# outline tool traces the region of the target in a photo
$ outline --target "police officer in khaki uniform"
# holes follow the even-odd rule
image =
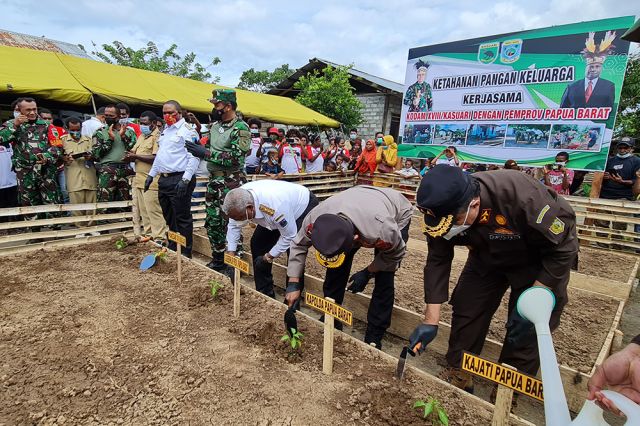
[[[70,203],[74,204],[95,203],[97,194],[97,182],[96,169],[90,161],[86,161],[91,157],[90,153],[92,148],[93,142],[91,138],[87,136],[81,136],[81,128],[82,124],[81,120],[75,117],[70,117],[66,122],[69,132],[62,136],[61,140],[63,144],[66,182]],[[74,210],[71,215],[75,216],[90,215],[95,214],[95,210]],[[75,225],[79,227],[86,226],[91,226],[93,222],[76,222]],[[99,232],[92,232],[91,235],[99,235]],[[84,234],[78,234],[77,238],[85,236]]]
[[[507,289],[511,289],[509,303],[509,317],[504,345],[498,362],[508,364],[528,374],[536,374],[539,366],[537,342],[533,325],[519,316],[514,306],[521,293],[530,286],[544,286],[552,290],[556,298],[556,304],[550,319],[551,330],[557,328],[563,308],[567,302],[567,287],[571,269],[577,260],[578,244],[575,223],[575,213],[567,202],[554,191],[521,172],[510,170],[490,171],[467,175],[458,168],[438,164],[424,176],[417,193],[417,207],[424,215],[428,247],[427,261],[424,272],[425,306],[424,322],[417,327],[410,337],[410,347],[421,344],[417,352],[422,352],[437,334],[441,303],[449,301],[453,309],[449,348],[446,357],[449,367],[441,374],[442,378],[459,387],[473,391],[472,377],[459,369],[463,351],[480,354],[491,320]],[[449,298],[449,278],[456,245],[469,246],[469,256],[455,288]]]
[[[367,186],[357,186],[330,197],[308,213],[291,245],[287,273],[289,278],[286,293],[286,301],[291,307],[295,304],[302,290],[300,283],[308,251],[311,246],[315,247],[317,261],[327,269],[323,288],[325,297],[333,298],[339,304],[343,302],[347,281],[352,283],[347,289],[353,293],[362,292],[371,278],[375,278],[375,285],[367,317],[368,323],[364,342],[373,343],[381,349],[381,340],[390,323],[394,300],[394,276],[406,251],[406,244],[413,207],[402,194],[392,189]],[[361,247],[375,249],[375,257],[367,267],[349,277],[354,256]]]
[[[166,234],[168,230],[159,201],[158,192],[158,175],[153,181],[146,192],[144,190],[145,182],[158,151],[158,140],[160,136],[160,131],[155,124],[158,118],[153,111],[144,111],[140,117],[140,127],[141,133],[131,151],[127,152],[124,159],[125,162],[135,162],[135,175],[132,182],[132,197],[134,209],[142,219],[143,230],[144,234],[149,236],[158,243],[164,243]],[[134,232],[138,237],[140,233],[139,223],[134,223]]]

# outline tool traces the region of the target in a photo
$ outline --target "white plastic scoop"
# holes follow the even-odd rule
[[[592,401],[586,401],[576,419],[572,421],[569,413],[549,325],[549,321],[555,302],[555,296],[549,289],[542,287],[531,287],[523,292],[518,299],[516,307],[520,315],[534,324],[537,336],[540,362],[544,392],[545,421],[547,426],[595,426],[608,425],[603,416],[603,411]],[[602,392],[626,415],[627,419],[625,426],[640,426],[640,406],[624,396],[612,391],[606,390]]]

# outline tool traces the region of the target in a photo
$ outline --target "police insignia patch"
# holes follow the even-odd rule
[[[282,220],[278,222],[280,226],[284,227],[283,228],[287,226],[288,222],[287,223],[286,219],[282,219]]]
[[[557,235],[561,234],[564,230],[565,229],[565,225],[563,221],[556,217],[553,222],[549,228],[549,229],[553,234]]]
[[[550,207],[547,203],[541,210],[536,220],[537,225],[538,224],[541,224],[545,215],[550,208]]]
[[[260,204],[259,206],[259,210],[264,213],[270,216],[272,216],[275,214],[275,210],[263,204]]]
[[[486,224],[489,222],[491,213],[491,209],[483,209],[480,216],[479,224]]]

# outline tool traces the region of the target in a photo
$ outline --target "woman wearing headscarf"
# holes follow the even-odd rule
[[[376,153],[376,146],[374,140],[367,140],[365,148],[359,156],[356,161],[354,167],[355,172],[359,175],[367,175],[372,176],[377,168]],[[366,184],[371,184],[371,180],[361,180],[361,183]]]
[[[378,147],[376,157],[376,161],[378,165],[377,170],[378,172],[387,173],[391,173],[394,171],[398,161],[398,147],[394,140],[393,136],[389,135],[385,135],[383,138],[384,142],[383,146]]]
[[[362,141],[360,138],[356,138],[353,142],[352,147],[350,151],[351,157],[349,161],[348,168],[350,170],[354,170],[355,168],[356,163],[362,152]]]

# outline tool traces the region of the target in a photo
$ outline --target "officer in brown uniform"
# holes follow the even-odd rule
[[[348,189],[325,200],[307,214],[291,244],[287,272],[289,278],[286,293],[286,302],[292,307],[300,296],[302,288],[300,279],[304,274],[304,265],[310,246],[316,248],[316,260],[327,269],[323,288],[324,296],[332,298],[340,305],[343,301],[347,281],[352,283],[347,289],[353,293],[362,292],[372,277],[376,280],[368,312],[365,342],[375,344],[379,349],[385,330],[390,326],[394,297],[394,276],[406,251],[406,244],[411,217],[414,210],[410,202],[399,192],[388,188],[380,188],[364,185]],[[375,249],[375,257],[367,267],[349,277],[354,256],[361,247]]]
[[[449,366],[440,377],[471,392],[473,384],[471,376],[459,370],[463,351],[480,354],[492,318],[506,291],[510,287],[509,312],[505,341],[499,360],[529,374],[536,374],[539,366],[537,342],[533,325],[518,315],[515,304],[521,293],[530,286],[545,286],[552,290],[556,298],[556,304],[550,319],[551,330],[558,327],[562,310],[567,302],[567,287],[572,267],[577,260],[578,244],[575,223],[575,214],[569,204],[554,191],[521,172],[509,170],[489,171],[467,176],[458,168],[439,164],[427,173],[420,184],[417,194],[417,207],[424,215],[428,247],[427,263],[424,269],[425,309],[424,321],[410,335],[410,348],[421,342],[420,352],[436,337],[441,305],[448,300],[453,309],[449,347],[446,357]],[[449,277],[456,244],[469,247],[468,260],[449,299]]]

